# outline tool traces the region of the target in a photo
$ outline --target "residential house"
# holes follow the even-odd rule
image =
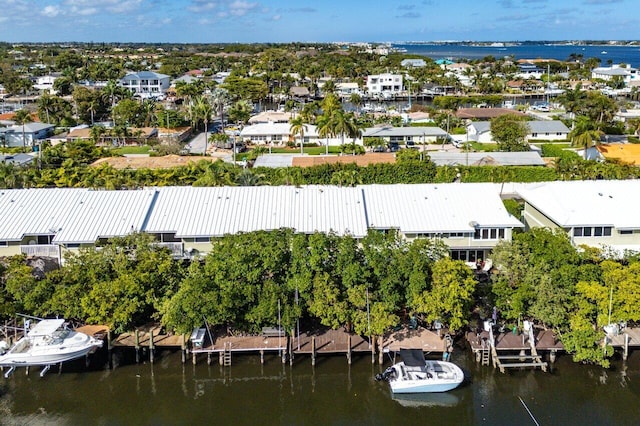
[[[295,139],[291,132],[291,124],[287,122],[268,122],[266,123],[259,123],[246,126],[241,130],[240,135],[241,139],[257,145],[264,145],[281,146],[286,144],[295,140],[299,141],[299,135]],[[320,143],[318,136],[316,126],[310,124],[305,126],[304,137],[304,143]]]
[[[640,251],[640,223],[637,212],[640,207],[640,199],[629,194],[637,194],[640,190],[640,180],[618,180],[614,181],[591,180],[581,181],[548,182],[526,185],[516,191],[524,201],[523,219],[527,228],[543,227],[564,230],[575,245],[585,245],[593,247],[608,248],[619,255],[626,250]]]
[[[369,75],[367,78],[366,85],[368,94],[373,95],[381,95],[399,93],[403,91],[403,76],[399,74],[383,73],[385,74],[373,75]]]
[[[409,68],[418,68],[426,66],[426,62],[422,59],[403,59],[400,64],[402,67]]]
[[[289,123],[289,122],[293,116],[293,112],[275,111],[263,111],[253,116],[248,120],[249,124],[266,123]]]
[[[298,233],[309,234],[320,232],[364,238],[369,229],[396,230],[406,239],[438,238],[450,246],[452,258],[473,262],[487,257],[491,249],[501,240],[511,240],[512,229],[524,226],[507,212],[499,196],[500,186],[491,184],[421,184],[417,185],[368,185],[353,187],[320,186],[190,187],[167,187],[129,191],[94,190],[81,188],[49,188],[5,190],[0,192],[0,209],[7,219],[0,222],[0,257],[22,253],[62,259],[65,252],[92,246],[111,237],[127,235],[134,231],[154,235],[158,244],[169,249],[177,257],[188,257],[196,253],[207,254],[216,238],[235,233],[290,228]]]
[[[0,128],[0,138],[4,139],[4,144],[8,147],[34,146],[37,145],[39,140],[44,140],[53,134],[55,126],[47,123],[33,122],[22,125],[14,125],[4,128]]]
[[[521,63],[517,65],[518,70],[515,74],[515,77],[523,79],[532,79],[541,80],[543,75],[545,74],[545,70],[532,63]]]
[[[438,127],[431,126],[399,127],[383,126],[385,127],[375,127],[365,129],[362,134],[363,137],[376,137],[384,139],[388,143],[395,143],[403,145],[407,144],[422,144],[435,143],[440,140],[447,139],[448,135],[446,131]]]
[[[353,94],[363,94],[357,82],[341,82],[336,84],[336,94],[341,97],[348,97]]]
[[[545,140],[546,141],[563,141],[567,140],[570,129],[559,120],[538,120],[527,122],[529,131],[526,137],[527,141]],[[490,129],[491,125],[490,121],[474,121],[467,124],[467,131],[469,140],[481,143],[490,143],[494,142]]]
[[[54,84],[57,79],[61,77],[61,73],[55,73],[48,75],[37,77],[33,85],[33,88],[38,90],[42,92],[46,91],[52,94],[56,94],[58,92],[54,88]]]
[[[628,67],[622,67],[618,64],[619,65],[613,65],[610,67],[598,67],[593,69],[591,73],[591,79],[600,79],[606,81],[610,81],[616,78],[621,79],[626,85],[630,85],[638,81],[638,71],[636,68]]]
[[[0,163],[13,165],[18,166],[25,166],[31,164],[34,160],[34,156],[29,154],[21,153],[14,154],[10,154],[6,155],[4,154],[0,154]]]
[[[119,85],[128,89],[135,94],[141,94],[158,95],[163,94],[170,88],[170,77],[167,75],[157,73],[149,71],[142,71],[134,73],[129,73],[119,81]]]

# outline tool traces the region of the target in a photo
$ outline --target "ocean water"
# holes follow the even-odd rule
[[[464,58],[472,60],[479,59],[488,56],[499,58],[513,55],[517,59],[554,59],[562,61],[567,61],[571,54],[583,55],[584,60],[593,57],[601,59],[601,66],[607,66],[610,60],[612,64],[624,63],[636,67],[640,67],[640,46],[587,45],[568,45],[544,44],[527,44],[512,46],[507,45],[503,47],[429,44],[394,44],[393,47],[406,49],[408,53],[426,56],[436,60],[444,58]]]

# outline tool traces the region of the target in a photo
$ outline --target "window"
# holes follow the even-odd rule
[[[0,241],[0,247],[7,247],[8,245],[8,241]]]
[[[69,249],[73,249],[80,248],[80,244],[78,243],[71,243],[66,245],[66,247]]]
[[[620,230],[619,233],[621,235],[629,235],[633,234],[633,231],[631,230]]]
[[[602,226],[597,226],[595,227],[577,227],[573,228],[573,237],[608,237],[612,235],[612,227]],[[621,235],[624,231],[620,231]]]
[[[210,237],[196,237],[195,239],[194,237],[194,242],[197,243],[206,243],[210,242]]]

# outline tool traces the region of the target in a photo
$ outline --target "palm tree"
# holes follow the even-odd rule
[[[584,150],[584,159],[587,160],[587,150],[592,146],[596,146],[600,144],[600,139],[602,132],[598,130],[596,124],[587,117],[585,116],[578,116],[575,122],[575,126],[569,135],[572,140],[572,145],[583,148]]]
[[[328,155],[329,153],[329,137],[335,137],[335,133],[332,127],[331,116],[324,114],[317,118],[317,122],[318,136],[327,140],[325,144],[326,150],[325,154]]]
[[[23,148],[27,148],[26,147],[25,124],[32,122],[31,114],[27,109],[22,109],[15,112],[14,121],[17,124],[22,125],[22,136]]]
[[[224,110],[226,106],[231,102],[231,97],[229,93],[226,89],[218,88],[214,88],[209,96],[216,116],[220,116],[222,131],[224,131]]]
[[[43,115],[47,123],[51,123],[50,116],[50,112],[54,109],[55,99],[47,92],[40,96],[37,103],[38,107],[38,111],[42,120]]]
[[[363,100],[361,96],[357,93],[352,93],[349,98],[350,103],[354,105],[359,112],[361,105],[362,107]]]
[[[353,113],[347,113],[341,109],[334,112],[331,116],[331,126],[335,134],[340,135],[341,137],[341,144],[344,145],[344,141],[345,135],[354,139],[358,137],[361,132],[356,123]]]
[[[305,118],[301,115],[294,118],[291,118],[290,123],[290,129],[291,135],[295,138],[296,134],[300,136],[300,148],[301,154],[304,154],[304,134],[308,127]]]
[[[102,126],[92,126],[89,132],[91,139],[95,142],[93,143],[98,144],[102,137],[106,132],[106,128]]]
[[[206,97],[202,96],[195,99],[195,113],[198,121],[202,118],[204,124],[205,138],[205,147],[203,155],[207,155],[208,143],[208,124],[211,118],[213,111],[213,107]]]

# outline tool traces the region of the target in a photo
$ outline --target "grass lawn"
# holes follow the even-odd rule
[[[111,150],[114,154],[122,155],[131,154],[149,154],[151,147],[149,146],[143,145],[145,146],[130,146],[115,148]]]
[[[489,143],[485,143],[469,142],[469,144],[472,150],[476,151],[480,151],[489,152],[498,151],[498,146],[497,144]],[[460,149],[462,150],[460,151],[464,151],[464,147]]]

